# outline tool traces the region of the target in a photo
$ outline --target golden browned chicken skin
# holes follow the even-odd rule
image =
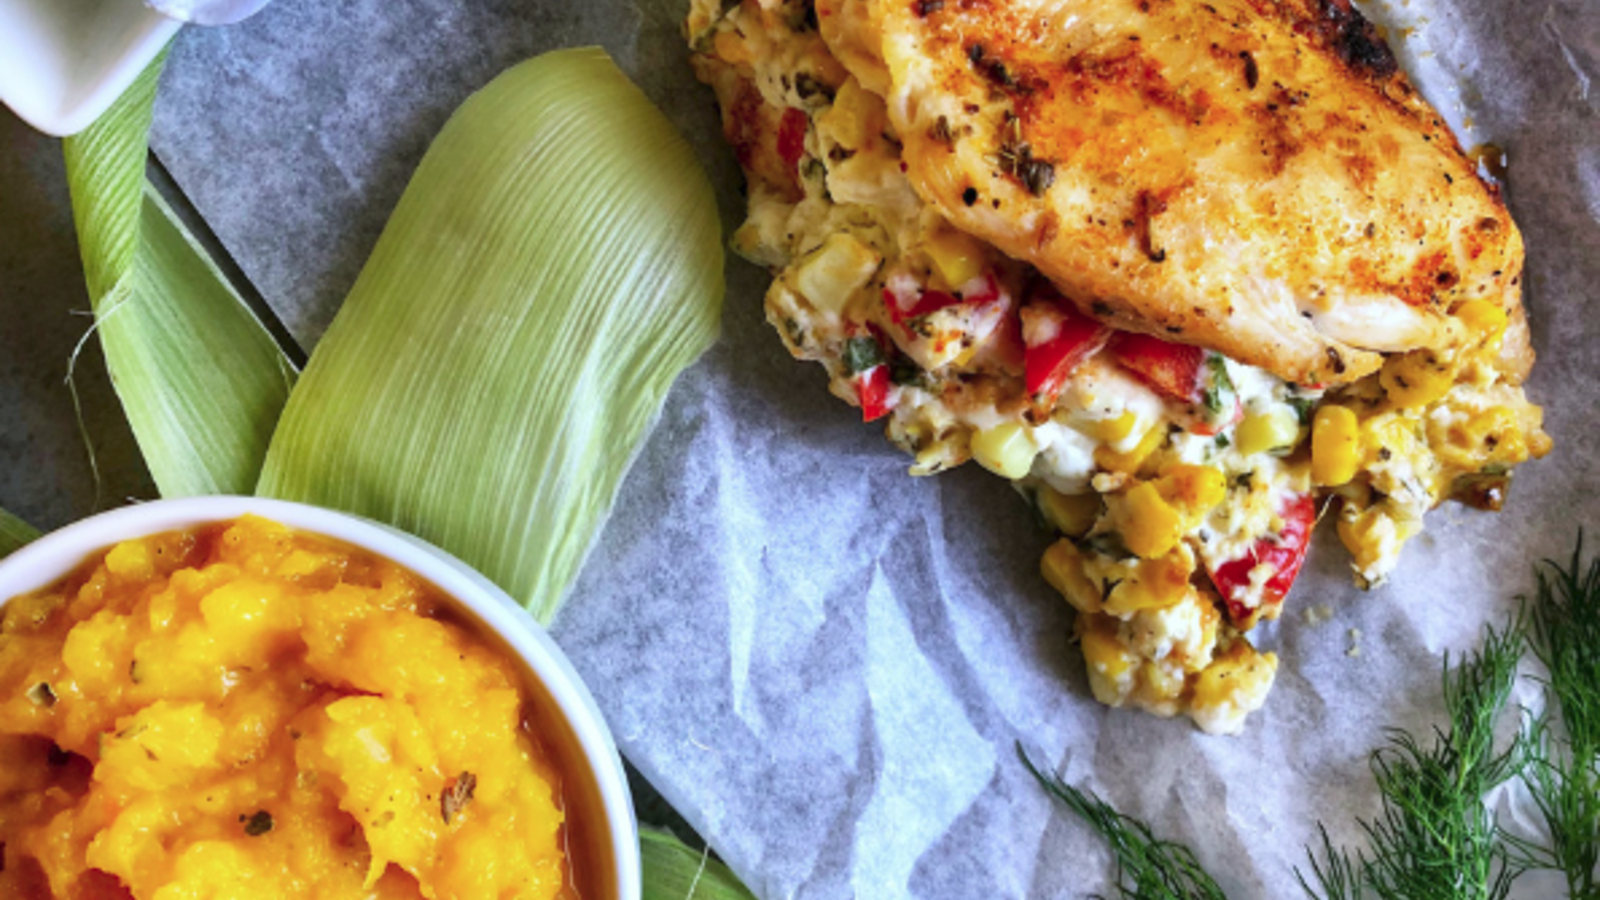
[[[1461,301],[1487,298],[1503,307],[1516,325],[1507,342],[1507,368],[1517,380],[1530,362],[1518,296],[1524,245],[1503,203],[1436,113],[1410,85],[1375,28],[1342,0],[822,0],[816,6],[821,32],[836,56],[867,88],[884,95],[914,187],[958,227],[1039,268],[1086,311],[1115,327],[1205,346],[1294,382],[1344,385],[1379,368],[1381,354],[1453,345],[1462,333],[1448,314]]]

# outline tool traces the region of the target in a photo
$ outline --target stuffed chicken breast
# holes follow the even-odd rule
[[[1539,411],[1520,388],[1530,357],[1518,292],[1521,241],[1499,198],[1407,84],[1372,27],[1337,0],[1010,2],[1003,0],[747,0],[733,5],[695,0],[686,24],[697,74],[717,92],[726,136],[748,177],[749,217],[732,239],[737,252],[773,271],[765,312],[791,354],[826,367],[831,388],[912,457],[911,473],[925,476],[971,460],[1009,480],[1059,537],[1042,559],[1042,574],[1078,612],[1074,627],[1098,700],[1191,719],[1210,732],[1235,732],[1267,696],[1278,660],[1252,646],[1249,632],[1279,615],[1319,518],[1334,517],[1362,586],[1381,584],[1429,509],[1451,496],[1490,509],[1501,503],[1513,466],[1548,449]]]

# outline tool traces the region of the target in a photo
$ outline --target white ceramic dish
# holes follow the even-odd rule
[[[0,0],[0,100],[36,129],[62,137],[86,128],[125,90],[177,32],[181,24],[146,7],[141,0]]]
[[[153,502],[102,513],[51,533],[0,560],[0,607],[16,596],[43,588],[68,575],[90,556],[122,540],[237,518],[248,513],[275,520],[298,530],[327,537],[398,562],[439,589],[524,660],[545,696],[533,696],[536,705],[547,699],[556,709],[541,711],[545,722],[566,724],[571,734],[549,741],[559,755],[561,745],[577,746],[582,759],[561,759],[569,785],[592,796],[572,798],[577,806],[601,810],[606,821],[595,829],[609,849],[610,862],[597,861],[602,874],[612,870],[614,893],[601,881],[601,895],[608,900],[638,900],[641,890],[638,833],[631,797],[616,746],[595,701],[564,654],[542,628],[504,592],[456,558],[419,539],[372,521],[307,505],[246,497],[200,497]],[[602,855],[607,847],[594,847],[592,855]],[[573,772],[573,766],[587,766],[588,772]]]

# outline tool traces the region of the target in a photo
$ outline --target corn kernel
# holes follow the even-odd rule
[[[1125,453],[1119,452],[1108,446],[1097,447],[1094,452],[1094,458],[1098,467],[1108,471],[1134,474],[1163,443],[1167,434],[1167,429],[1158,423],[1149,429],[1133,449]]]
[[[838,232],[829,235],[821,245],[801,260],[797,268],[796,289],[818,309],[836,313],[840,312],[853,294],[863,286],[875,273],[881,261],[879,254],[867,245],[846,233]]]
[[[1429,433],[1432,440],[1432,449],[1442,462],[1463,470],[1475,471],[1491,463],[1514,465],[1526,460],[1534,449],[1541,449],[1548,439],[1540,433],[1532,447],[1513,411],[1501,405],[1471,413],[1463,412],[1448,422],[1429,421]]]
[[[916,452],[915,463],[909,470],[910,474],[920,477],[947,470],[965,462],[972,457],[970,444],[973,433],[969,426],[961,425],[950,428],[948,432],[932,440]]]
[[[1383,457],[1386,451],[1388,456],[1410,458],[1416,455],[1422,440],[1418,432],[1419,425],[1415,417],[1399,414],[1383,414],[1362,422],[1359,428],[1359,440],[1365,456],[1374,459]]]
[[[978,432],[971,438],[971,449],[974,457],[983,467],[1000,476],[1014,480],[1022,478],[1029,474],[1038,452],[1026,427],[1018,423],[1008,422]]]
[[[1388,358],[1380,371],[1379,380],[1390,400],[1402,408],[1411,409],[1424,407],[1443,397],[1454,384],[1454,368],[1430,350],[1418,350]]]
[[[1185,530],[1183,518],[1160,494],[1155,485],[1149,482],[1139,482],[1121,495],[1117,510],[1120,529],[1128,549],[1142,558],[1149,559],[1162,556],[1177,545]]]
[[[982,274],[984,266],[984,258],[981,245],[967,234],[945,227],[937,231],[929,237],[925,244],[925,251],[937,274],[947,288],[956,289]]]
[[[1096,493],[1064,494],[1046,485],[1039,488],[1038,503],[1041,512],[1048,524],[1065,535],[1078,537],[1088,532],[1098,518],[1104,505]]]
[[[1483,300],[1470,300],[1459,305],[1453,312],[1454,317],[1465,325],[1470,333],[1494,347],[1497,346],[1508,325],[1508,315],[1498,304]]]
[[[1187,464],[1177,464],[1167,469],[1156,483],[1156,488],[1162,499],[1185,515],[1191,526],[1218,505],[1226,497],[1227,485],[1225,476],[1216,467]]]
[[[725,62],[735,66],[751,62],[753,57],[746,42],[735,30],[721,30],[714,36],[714,55]]]
[[[1274,405],[1266,411],[1247,415],[1235,429],[1234,444],[1240,454],[1246,456],[1293,447],[1299,436],[1299,420],[1293,410],[1281,405]]]
[[[1075,424],[1074,427],[1082,433],[1105,444],[1119,444],[1131,434],[1138,423],[1138,416],[1131,411],[1126,411],[1119,416],[1112,418],[1091,420]]]
[[[1102,608],[1100,588],[1083,572],[1082,556],[1070,541],[1064,539],[1056,542],[1045,553],[1041,561],[1041,571],[1047,582],[1053,587],[1080,613],[1099,613]]]
[[[1132,685],[1124,680],[1137,661],[1117,637],[1118,620],[1102,615],[1080,615],[1079,622],[1080,642],[1094,694],[1097,700],[1111,706],[1120,705]]]
[[[1342,542],[1352,557],[1351,564],[1359,579],[1369,586],[1382,578],[1393,564],[1400,547],[1420,530],[1420,520],[1395,518],[1385,506],[1357,509],[1347,503],[1337,522],[1337,531]]]
[[[1103,604],[1105,612],[1121,617],[1145,610],[1168,608],[1189,599],[1194,591],[1189,581],[1193,567],[1177,554],[1168,554],[1159,558],[1140,561],[1125,578],[1118,582],[1104,599]]]
[[[1360,459],[1360,444],[1357,418],[1352,410],[1344,407],[1328,405],[1318,408],[1314,419],[1312,433],[1312,478],[1318,486],[1339,486],[1348,482],[1355,476]]]
[[[1147,699],[1160,701],[1175,699],[1180,696],[1186,684],[1186,680],[1181,670],[1175,671],[1152,660],[1147,660],[1141,665],[1138,677],[1144,688],[1144,695]]]
[[[1502,406],[1495,406],[1484,410],[1472,416],[1465,430],[1472,444],[1478,448],[1484,463],[1516,464],[1525,461],[1530,453],[1518,422],[1510,410]]]
[[[1276,675],[1277,659],[1274,653],[1260,654],[1244,640],[1238,640],[1224,652],[1215,657],[1212,663],[1195,678],[1194,705],[1198,707],[1218,707],[1229,702],[1244,707],[1253,698],[1267,689]]]
[[[832,105],[819,122],[820,129],[830,132],[838,143],[852,150],[862,149],[872,138],[883,130],[883,119],[886,113],[882,100],[876,95],[864,89],[856,79],[851,77],[842,84],[836,94]]]

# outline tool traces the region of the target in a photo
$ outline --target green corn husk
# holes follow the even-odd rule
[[[467,561],[548,623],[609,511],[620,482],[676,377],[712,343],[717,333],[723,287],[720,226],[710,185],[685,141],[601,50],[556,51],[518,65],[465,101],[428,150],[351,293],[315,351],[272,439],[258,493],[355,512],[419,535]]]
[[[640,832],[643,885],[642,900],[756,900],[754,896],[724,864],[688,847],[668,832],[643,827]]]
[[[6,556],[38,537],[40,533],[26,523],[0,508],[0,557]]]
[[[154,97],[164,58],[152,64],[110,110],[85,131],[64,141],[68,178],[87,283],[109,374],[157,487],[166,497],[221,493],[248,493],[254,486],[276,418],[287,398],[295,373],[291,363],[210,258],[149,185],[145,173]]]

